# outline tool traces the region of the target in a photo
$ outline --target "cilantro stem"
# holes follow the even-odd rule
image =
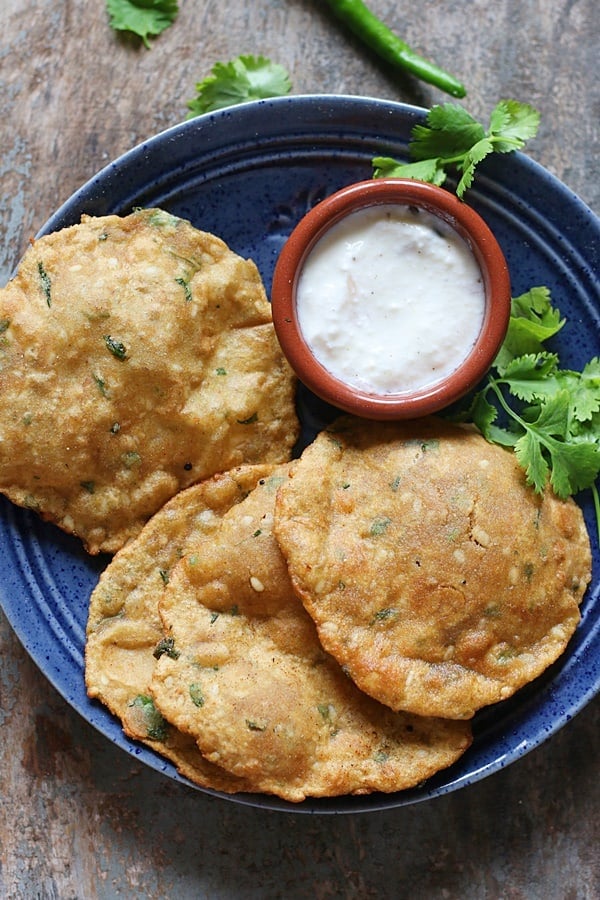
[[[484,393],[491,387],[496,395],[500,404],[506,413],[518,423],[526,431],[531,427],[526,423],[521,418],[510,406],[506,401],[499,386],[500,382],[499,382],[491,376],[488,376],[488,384],[484,389]]]
[[[452,156],[443,156],[443,165],[448,166],[453,165],[460,166],[464,165],[467,154],[463,152]],[[519,142],[503,139],[503,144],[507,146],[510,144],[517,150],[520,146]],[[487,139],[492,146],[499,141],[492,136],[487,138]],[[502,152],[509,152],[508,149]]]
[[[398,37],[360,0],[325,0],[333,13],[361,40],[368,46],[382,59],[396,68],[405,70],[422,80],[457,98],[466,96],[466,88],[453,76],[420,56],[408,45]]]
[[[500,404],[506,413],[523,428],[524,432],[529,432],[535,435],[539,442],[549,451],[559,446],[561,442],[537,428],[531,423],[525,422],[510,406],[506,401],[499,386],[502,382],[488,376],[488,383],[496,395]]]

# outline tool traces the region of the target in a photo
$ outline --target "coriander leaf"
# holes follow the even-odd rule
[[[173,23],[178,13],[178,0],[106,0],[107,10],[110,16],[110,25],[114,30],[132,32],[141,38],[146,47],[150,48],[149,37],[158,35]]]
[[[519,434],[513,430],[495,425],[490,426],[487,437],[490,442],[498,444],[505,447],[514,448],[517,443],[519,438]]]
[[[499,152],[509,152],[516,149],[522,149],[528,139],[533,138],[537,132],[540,120],[540,115],[534,108],[527,104],[523,104],[513,100],[501,100],[492,112],[488,132],[494,142],[494,151]]]
[[[575,418],[571,421],[570,431],[571,439],[575,441],[586,441],[600,444],[600,412],[592,414],[590,418],[583,421]]]
[[[127,360],[127,351],[125,345],[120,341],[109,335],[104,335],[104,340],[106,347],[112,355],[121,361]]]
[[[462,409],[458,408],[449,416],[453,421],[462,422],[469,422],[475,425],[488,441],[508,447],[514,447],[522,431],[516,433],[508,428],[497,424],[498,410],[486,397],[490,386],[489,382],[486,387],[474,394],[468,407]]]
[[[569,417],[570,404],[568,391],[563,390],[540,406],[539,413],[535,421],[528,426],[542,431],[544,435],[548,435],[564,439],[568,435],[569,431],[570,415]]]
[[[474,423],[488,441],[513,448],[518,461],[525,470],[527,483],[541,493],[549,484],[558,497],[565,498],[585,489],[591,489],[600,540],[600,496],[596,483],[600,473],[600,358],[594,357],[579,372],[561,368],[558,354],[544,349],[544,342],[563,327],[565,320],[551,302],[550,291],[543,287],[536,287],[512,300],[510,323],[506,339],[482,387],[450,415],[456,421]]]
[[[575,421],[584,422],[590,420],[600,409],[600,365],[597,358],[590,361],[581,373],[569,370],[561,370],[557,368],[558,357],[554,354],[543,353],[536,356],[523,356],[512,361],[505,370],[501,381],[509,386],[511,393],[520,399],[529,402],[534,400],[543,401],[552,398],[560,391],[567,391],[569,398],[569,414],[571,422]]]
[[[465,156],[464,160],[459,166],[463,173],[461,178],[456,188],[456,193],[458,197],[462,199],[464,193],[472,184],[476,168],[479,163],[494,150],[492,142],[487,138],[483,138],[475,144]]]
[[[415,124],[411,134],[410,153],[412,160],[423,160],[436,157],[447,159],[456,157],[460,158],[469,151],[471,147],[485,136],[484,128],[459,104],[446,103],[431,107],[426,118],[426,125]]]
[[[511,304],[511,317],[516,318],[524,318],[536,324],[539,330],[537,335],[541,342],[559,331],[564,322],[559,310],[552,307],[550,292],[547,287],[538,286],[512,299]]]
[[[485,437],[489,437],[490,429],[493,423],[496,421],[498,415],[497,408],[486,399],[487,390],[482,390],[475,394],[469,407],[466,411],[464,415],[459,416],[459,420],[464,421],[471,421],[476,425]]]
[[[438,165],[438,159],[433,159],[403,164],[391,158],[385,157],[378,157],[373,159],[374,173],[374,178],[410,178],[425,181],[440,186],[444,183],[446,176],[443,168]]]
[[[539,440],[535,434],[530,431],[526,431],[515,444],[515,451],[518,461],[524,469],[526,474],[527,483],[533,486],[537,493],[541,493],[544,489],[547,483],[549,468],[548,464],[542,452],[542,447]]]
[[[51,308],[52,302],[52,282],[42,262],[38,260],[37,266],[41,288],[46,300],[47,306]]]
[[[153,654],[154,658],[159,659],[164,655],[166,655],[171,659],[175,660],[179,658],[180,652],[175,647],[175,640],[171,637],[161,639],[153,650]]]
[[[537,492],[542,492],[546,486],[549,473],[551,482],[558,496],[565,497],[574,492],[566,474],[567,469],[566,460],[569,454],[570,445],[558,441],[556,437],[564,439],[568,432],[569,424],[569,399],[567,391],[562,391],[540,408],[536,420],[529,422],[513,413],[514,417],[524,427],[525,432],[515,444],[515,453],[520,463],[525,470],[528,483],[532,485]],[[552,464],[552,469],[549,464],[548,456]]]
[[[139,694],[129,704],[130,707],[136,708],[139,712],[141,720],[146,729],[147,737],[155,741],[164,742],[168,735],[168,723],[156,707],[153,700],[150,696]]]
[[[584,442],[578,443],[562,443],[556,442],[554,448],[550,451],[552,463],[551,485],[558,496],[564,499],[585,489],[592,487],[600,471],[600,448],[597,444]]]
[[[418,124],[413,127],[409,144],[410,159],[414,162],[429,163],[417,175],[405,170],[401,173],[406,177],[411,177],[439,184],[443,182],[440,171],[445,173],[453,168],[462,174],[456,189],[457,195],[462,199],[464,193],[472,184],[477,166],[492,152],[504,153],[522,148],[528,140],[536,134],[539,123],[539,114],[530,106],[514,100],[501,100],[492,111],[488,130],[460,105],[451,103],[433,106],[429,111],[424,124]],[[389,174],[391,166],[389,162],[384,173],[374,160],[375,178]],[[402,163],[397,163],[398,169],[402,171]]]
[[[494,363],[499,372],[503,374],[507,366],[513,359],[530,354],[540,354],[543,350],[543,342],[554,335],[563,327],[565,320],[561,316],[560,311],[552,307],[548,287],[533,287],[528,291],[511,300],[511,312],[507,334]]]
[[[510,113],[507,107],[507,101],[500,101],[492,111],[489,123],[488,133],[496,135],[502,133],[503,129],[508,127],[511,119]]]
[[[518,461],[525,470],[527,481],[540,494],[549,480],[554,492],[563,499],[593,485],[600,471],[600,444],[589,441],[572,441],[570,433],[570,399],[568,390],[561,391],[540,406],[536,418],[529,421],[511,409],[502,396],[496,383],[491,379],[491,385],[506,412],[523,428],[523,433],[515,443],[514,448]]]
[[[501,381],[509,385],[511,392],[520,399],[529,402],[537,398],[546,397],[556,393],[559,383],[554,376],[557,370],[558,358],[556,354],[542,352],[538,354],[528,354],[512,359],[503,370]]]
[[[218,62],[213,66],[210,75],[196,85],[197,96],[186,104],[190,110],[187,118],[193,118],[198,115],[248,101],[286,95],[291,89],[291,82],[287,72],[283,66],[274,63],[262,56],[242,55],[226,63]]]
[[[574,417],[580,422],[591,421],[595,413],[600,412],[600,359],[596,356],[586,364],[573,390],[573,398],[572,402]]]

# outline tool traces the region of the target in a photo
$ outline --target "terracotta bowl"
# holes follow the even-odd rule
[[[346,412],[372,419],[401,419],[416,418],[436,412],[452,404],[476,386],[491,365],[505,336],[509,322],[511,290],[507,264],[499,245],[486,223],[474,210],[448,190],[419,181],[399,179],[376,179],[353,184],[333,194],[310,210],[291,233],[278,259],[274,273],[271,298],[274,327],[283,350],[302,383],[319,397]],[[317,360],[301,333],[296,308],[296,292],[302,266],[311,250],[327,230],[346,216],[366,206],[400,204],[416,207],[436,216],[452,227],[467,242],[481,270],[485,301],[482,327],[473,347],[450,375],[416,390],[390,394],[371,393],[349,385],[336,377]]]

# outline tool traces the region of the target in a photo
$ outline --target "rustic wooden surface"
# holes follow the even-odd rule
[[[211,898],[348,897],[546,900],[600,898],[600,870],[597,841],[600,819],[600,699],[592,703],[564,730],[520,762],[470,788],[424,805],[351,817],[316,817],[264,812],[192,792],[135,763],[86,724],[55,692],[25,654],[4,618],[0,618],[0,895],[7,898]],[[148,50],[111,32],[102,0],[0,0],[0,278],[4,284],[30,239],[56,207],[109,160],[184,117],[196,81],[208,74],[213,63],[246,52],[265,54],[289,67],[295,93],[330,92],[373,95],[428,106],[445,98],[436,91],[391,74],[340,29],[318,0],[182,0],[178,21]],[[597,0],[422,0],[418,3],[373,0],[372,7],[422,52],[467,82],[469,110],[484,117],[501,96],[532,102],[542,113],[542,129],[528,151],[600,213],[600,86],[597,73],[600,31]]]

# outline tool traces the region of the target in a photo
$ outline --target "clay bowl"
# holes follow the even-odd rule
[[[315,206],[302,218],[285,243],[275,267],[271,295],[274,326],[283,351],[303,384],[319,397],[346,412],[370,419],[409,419],[435,413],[457,401],[475,387],[490,367],[506,334],[509,320],[511,291],[507,264],[498,242],[480,215],[448,190],[424,182],[392,178],[355,183],[333,194]],[[376,392],[351,385],[332,374],[315,355],[304,336],[298,322],[297,289],[301,271],[309,254],[330,228],[352,213],[365,208],[388,204],[414,207],[433,215],[452,228],[466,242],[480,269],[484,295],[483,323],[474,344],[466,348],[462,360],[449,375],[412,389],[392,393]],[[355,339],[360,343],[361,335],[357,332]]]

